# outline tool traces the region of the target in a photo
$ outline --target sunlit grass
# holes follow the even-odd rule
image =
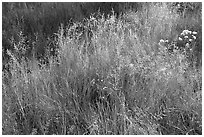
[[[3,134],[93,134],[97,135],[120,134],[127,135],[132,134],[136,135],[145,134],[202,134],[202,98],[201,94],[202,76],[202,72],[200,68],[192,67],[191,63],[184,52],[177,48],[180,32],[176,32],[175,25],[180,16],[167,9],[167,5],[162,3],[161,5],[153,5],[143,9],[143,12],[136,13],[132,12],[119,19],[113,14],[106,18],[101,14],[100,18],[91,17],[82,32],[78,33],[79,24],[75,24],[65,31],[62,26],[57,34],[58,38],[56,42],[58,47],[58,53],[56,57],[50,58],[45,65],[39,65],[37,60],[27,61],[16,54],[9,51],[7,52],[11,57],[9,73],[3,71],[3,85],[2,89],[3,93],[3,112],[2,116],[3,120]],[[22,35],[22,42],[15,43],[18,51],[18,47],[22,47],[23,39]],[[169,46],[175,46],[172,52],[167,51]],[[93,34],[89,37],[88,33]]]

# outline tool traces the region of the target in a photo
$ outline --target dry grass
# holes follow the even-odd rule
[[[104,135],[120,134],[124,135],[165,134],[202,134],[202,95],[201,91],[202,77],[202,73],[201,68],[191,67],[189,61],[184,54],[177,49],[170,53],[158,40],[167,38],[170,42],[166,45],[172,45],[171,42],[175,41],[180,32],[176,31],[176,24],[180,17],[175,13],[169,10],[166,4],[162,3],[161,5],[154,4],[148,8],[144,8],[142,13],[136,13],[132,12],[119,19],[112,15],[107,18],[103,16],[96,18],[92,17],[88,21],[92,35],[91,37],[87,37],[87,29],[73,37],[66,35],[62,27],[57,34],[58,55],[54,58],[49,58],[46,65],[38,65],[38,60],[27,61],[23,58],[19,59],[15,53],[7,52],[12,58],[9,64],[10,68],[9,72],[3,71],[3,85],[2,89],[3,93],[2,118],[3,119],[2,128],[3,134],[81,134]],[[77,25],[69,29],[67,34],[73,33],[73,29],[77,31]],[[16,47],[22,47],[21,43],[16,43]]]

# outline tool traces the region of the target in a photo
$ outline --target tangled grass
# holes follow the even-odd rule
[[[99,17],[91,17],[88,21],[88,25],[80,31],[79,24],[66,29],[61,28],[57,34],[57,55],[54,57],[49,57],[45,65],[39,63],[36,59],[28,60],[23,56],[19,57],[20,51],[23,46],[23,35],[21,42],[15,43],[16,53],[8,51],[9,56],[12,58],[9,63],[9,71],[3,71],[2,96],[3,101],[2,110],[2,128],[3,134],[60,134],[69,134],[73,135],[77,134],[104,135],[120,134],[125,135],[135,135],[178,134],[202,134],[202,72],[201,68],[194,65],[188,57],[190,53],[185,55],[186,42],[180,44],[181,39],[179,34],[176,30],[177,23],[180,19],[179,15],[169,10],[166,4],[162,2],[162,5],[155,5],[151,6],[139,13],[129,13],[118,19],[114,14],[106,18],[102,15]],[[173,50],[170,53],[168,48],[173,46]],[[195,40],[190,47],[193,47],[197,41]],[[91,36],[87,34],[91,32]]]

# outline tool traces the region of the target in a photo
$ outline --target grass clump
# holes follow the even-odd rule
[[[189,56],[192,55],[195,50],[194,46],[197,41],[190,43],[186,47],[187,41],[180,42],[180,32],[176,31],[178,20],[182,20],[180,15],[170,10],[166,3],[152,3],[143,7],[142,12],[131,12],[118,18],[113,14],[105,18],[103,15],[93,16],[83,23],[76,23],[71,27],[65,29],[61,27],[56,35],[57,54],[53,57],[47,55],[46,64],[41,63],[33,57],[33,60],[27,60],[26,57],[22,57],[8,50],[8,54],[11,58],[9,64],[9,71],[3,71],[3,85],[2,90],[3,100],[2,113],[3,121],[3,134],[72,134],[105,135],[120,134],[127,135],[132,134],[137,135],[152,134],[202,134],[202,98],[201,93],[202,75],[201,66],[195,65]],[[22,35],[22,42],[14,43],[17,54],[24,40]]]

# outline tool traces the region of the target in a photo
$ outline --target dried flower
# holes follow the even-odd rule
[[[134,66],[134,64],[130,63],[129,66],[131,68],[135,67]]]
[[[179,37],[179,40],[182,41],[182,38]]]
[[[191,33],[195,35],[198,33],[194,31],[194,32]]]
[[[182,30],[184,31],[180,34],[183,35],[187,35],[189,32],[191,35],[192,32],[188,30]]]
[[[186,43],[186,47],[189,48],[190,47],[189,43]]]
[[[161,43],[165,42],[162,38],[159,43]]]

